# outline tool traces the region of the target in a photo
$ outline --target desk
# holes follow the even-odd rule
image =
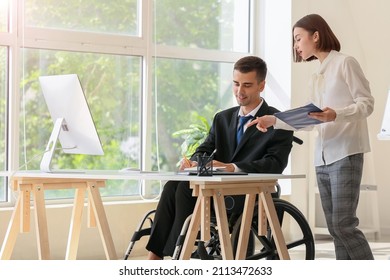
[[[219,182],[207,182],[209,181],[197,182],[191,181],[190,186],[193,190],[193,194],[198,197],[179,259],[189,259],[199,230],[201,239],[205,241],[210,239],[210,198],[213,198],[215,213],[217,221],[219,238],[221,245],[221,252],[223,259],[229,260],[233,260],[233,253],[231,241],[229,233],[228,222],[224,198],[225,195],[246,195],[236,255],[236,259],[245,259],[254,210],[256,196],[259,195],[258,211],[259,223],[258,233],[263,236],[266,235],[267,227],[267,219],[273,234],[277,250],[281,260],[286,260],[290,259],[282,231],[278,219],[271,194],[275,191],[275,187],[277,179],[288,178],[304,178],[301,176],[288,176],[272,174],[260,174],[254,175],[250,174],[249,176],[242,176],[240,180],[231,181],[230,178],[225,178]]]
[[[0,253],[0,259],[10,259],[17,238],[18,232],[29,232],[30,223],[30,194],[33,194],[39,258],[44,259],[50,259],[50,255],[44,197],[44,190],[74,188],[76,190],[66,254],[66,259],[76,259],[81,225],[81,217],[84,204],[85,192],[88,192],[88,208],[89,226],[98,226],[107,259],[117,259],[114,245],[98,188],[105,187],[105,180],[151,180],[164,181],[173,180],[178,181],[189,180],[194,191],[194,195],[198,196],[190,226],[180,258],[185,259],[189,258],[198,231],[200,226],[202,239],[206,240],[209,236],[209,204],[211,196],[215,201],[216,216],[220,228],[219,233],[224,259],[232,259],[233,255],[230,241],[223,195],[246,194],[246,200],[236,259],[244,258],[249,235],[249,228],[252,217],[256,195],[259,194],[261,205],[259,212],[264,224],[261,233],[265,230],[266,215],[274,235],[278,251],[282,259],[289,259],[286,246],[276,214],[271,195],[278,179],[304,178],[304,175],[258,174],[251,174],[244,176],[234,175],[205,177],[180,175],[170,172],[141,172],[137,171],[123,172],[104,170],[106,171],[88,171],[77,173],[47,173],[36,171],[16,172],[12,178],[12,189],[18,193],[18,197],[6,234]]]
[[[50,259],[50,251],[48,239],[48,232],[44,196],[44,190],[53,190],[75,188],[75,194],[68,242],[67,244],[66,259],[76,259],[81,227],[81,219],[84,206],[84,200],[85,192],[88,192],[88,227],[98,227],[107,259],[117,259],[114,245],[110,231],[99,191],[99,188],[105,186],[105,181],[100,179],[78,179],[63,177],[65,178],[46,178],[16,177],[12,177],[12,189],[18,193],[18,197],[16,203],[0,254],[0,259],[10,259],[17,238],[18,232],[24,233],[30,231],[30,194],[32,194],[34,203],[35,212],[35,222],[39,259]]]

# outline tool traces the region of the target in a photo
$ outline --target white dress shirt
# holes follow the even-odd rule
[[[263,103],[263,99],[262,98],[258,106],[250,112],[249,113],[245,115],[243,112],[241,106],[238,115],[238,117],[243,116],[250,116],[254,117],[260,108]],[[234,172],[240,172],[242,171],[236,164],[232,163],[234,167]],[[248,120],[246,124],[242,124],[245,126],[243,128],[244,134],[247,128],[247,124],[252,120]]]
[[[320,108],[329,107],[336,111],[337,115],[335,121],[323,123],[315,126],[319,132],[316,144],[314,160],[315,166],[330,164],[348,156],[359,153],[365,153],[370,151],[370,147],[367,122],[367,117],[373,112],[374,104],[374,99],[371,94],[369,84],[358,62],[352,57],[332,50],[320,65],[318,71],[314,73],[310,85],[310,100]],[[275,128],[289,129],[286,124],[277,119]]]
[[[257,107],[252,110],[252,111],[245,115],[243,112],[242,108],[240,107],[238,115],[238,117],[245,116],[252,116],[254,119],[254,117],[260,108],[263,103],[263,99],[261,99],[260,102]],[[248,120],[247,123],[244,124],[243,131],[245,132],[247,128],[247,124],[252,120]],[[238,130],[238,127],[237,128]]]

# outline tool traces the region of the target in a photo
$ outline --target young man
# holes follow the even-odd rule
[[[209,134],[204,143],[200,145],[189,161],[183,161],[180,167],[182,169],[196,165],[196,155],[212,154],[215,150],[213,166],[218,167],[224,167],[226,171],[236,172],[243,171],[250,173],[282,173],[288,162],[288,157],[292,147],[293,133],[288,131],[268,129],[265,134],[252,127],[247,128],[246,124],[256,117],[273,114],[279,110],[269,106],[260,95],[264,89],[267,70],[266,63],[260,58],[253,56],[247,56],[237,61],[234,66],[233,75],[233,92],[239,105],[220,112],[215,115]],[[162,259],[166,256],[172,256],[178,236],[185,220],[193,211],[197,199],[192,194],[188,181],[169,181],[165,185],[157,208],[149,241],[146,247],[149,252],[148,259],[154,260]]]

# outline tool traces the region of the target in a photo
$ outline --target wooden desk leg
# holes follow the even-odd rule
[[[186,235],[180,256],[179,260],[186,260],[190,259],[191,253],[193,251],[193,247],[195,243],[196,238],[199,231],[201,213],[201,209],[203,197],[200,193],[197,199],[189,226]]]
[[[268,192],[261,192],[260,195],[262,201],[267,215],[269,224],[271,228],[273,236],[274,236],[275,242],[279,256],[280,260],[289,260],[290,258],[286,245],[284,237],[281,228],[277,215],[274,204],[272,198],[271,193],[267,191]]]
[[[38,250],[39,259],[46,260],[50,259],[50,254],[47,222],[45,204],[44,195],[44,191],[41,185],[33,185],[33,191],[35,211],[35,216],[36,230]]]
[[[210,205],[210,197],[203,197],[203,199],[201,205],[202,205],[201,210],[201,240],[206,241],[211,239],[210,230]]]
[[[242,260],[246,258],[246,254],[247,250],[250,231],[250,229],[252,222],[254,210],[254,207],[256,199],[256,194],[247,194],[244,206],[244,210],[243,211],[241,224],[239,237],[236,255],[236,260]]]
[[[226,260],[233,260],[233,254],[232,247],[229,230],[227,219],[226,207],[222,190],[215,190],[214,195],[213,193],[214,205],[218,227],[218,232],[221,244],[222,257]]]
[[[266,236],[267,234],[267,220],[265,211],[264,206],[264,204],[260,198],[258,201],[258,235],[261,236]]]
[[[92,206],[91,198],[89,197],[88,196],[87,211],[87,224],[88,228],[92,228],[97,226],[96,219]]]
[[[87,187],[90,198],[96,219],[99,231],[102,239],[103,245],[107,259],[112,260],[117,260],[117,256],[116,253],[115,248],[111,234],[101,198],[98,187],[95,186],[96,184],[92,182],[87,182],[88,187]]]
[[[18,234],[19,233],[21,217],[22,197],[22,193],[19,193],[19,195],[13,212],[11,218],[2,246],[0,253],[0,259],[3,260],[9,260],[11,257]]]
[[[83,212],[85,192],[85,187],[83,188],[77,188],[75,191],[74,204],[72,212],[72,216],[71,220],[70,229],[67,246],[67,249],[65,259],[68,260],[75,260],[77,257],[77,250],[78,248],[81,229],[82,212]]]

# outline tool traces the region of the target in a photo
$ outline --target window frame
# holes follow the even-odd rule
[[[0,176],[11,176],[19,167],[19,134],[20,130],[19,123],[20,106],[19,89],[21,70],[18,63],[23,59],[20,49],[27,48],[84,52],[124,55],[136,55],[142,57],[143,70],[142,89],[143,94],[141,100],[142,107],[141,114],[141,168],[147,170],[151,165],[149,154],[152,146],[151,135],[153,101],[151,95],[154,77],[152,76],[154,57],[193,60],[193,59],[214,62],[226,62],[233,63],[243,56],[260,53],[258,29],[259,21],[256,17],[259,13],[262,1],[250,0],[250,28],[249,33],[250,43],[248,52],[237,52],[203,49],[186,48],[163,45],[154,45],[153,40],[153,6],[154,0],[139,0],[140,37],[115,34],[99,34],[95,33],[24,26],[23,16],[24,0],[13,1],[10,0],[9,5],[10,12],[9,33],[0,33],[1,43],[9,48],[8,96],[7,163],[8,171],[1,172]],[[7,202],[0,202],[0,206],[7,206],[15,204],[15,199],[9,191]],[[115,195],[115,197],[104,197],[104,201],[116,201],[122,198]],[[52,200],[52,203],[72,203],[67,199]],[[128,196],[123,196],[124,200],[129,201]]]

